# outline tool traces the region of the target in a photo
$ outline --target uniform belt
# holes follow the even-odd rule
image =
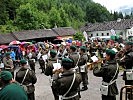
[[[102,81],[102,84],[105,85],[109,86],[110,85],[116,82],[116,79],[114,80],[113,81],[109,83]]]
[[[5,69],[12,69],[10,68],[6,68],[5,66]]]
[[[35,62],[35,59],[28,59],[31,61]]]
[[[78,93],[75,93],[77,94],[67,97],[62,96],[62,100],[65,99],[65,100],[74,98],[74,97],[78,96]]]
[[[125,71],[133,71],[133,69],[125,69]]]
[[[28,59],[31,60],[36,60],[34,59]]]
[[[29,84],[25,86],[31,86],[33,84],[31,83]]]

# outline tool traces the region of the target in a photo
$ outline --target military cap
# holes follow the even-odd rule
[[[51,50],[50,53],[51,54],[56,55],[57,54],[55,50]]]
[[[69,58],[63,58],[62,61],[62,63],[73,63],[73,61]]]
[[[26,64],[28,62],[24,59],[23,59],[21,60],[20,61],[21,64]]]
[[[80,49],[82,50],[86,50],[86,47],[85,46],[81,46]]]
[[[13,77],[11,73],[12,72],[7,71],[3,71],[1,72],[0,73],[0,78],[4,80],[11,80]]]
[[[8,56],[12,53],[10,52],[6,52],[5,55]]]
[[[126,40],[125,45],[133,45],[133,42],[129,41],[127,41]]]
[[[72,45],[71,47],[70,45],[70,49],[75,49],[76,51],[76,46]]]
[[[106,52],[107,55],[115,55],[117,53],[115,51],[111,49],[107,49]]]

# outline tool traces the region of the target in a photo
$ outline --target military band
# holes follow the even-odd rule
[[[116,100],[116,96],[119,92],[116,81],[118,77],[120,67],[123,67],[124,71],[122,75],[125,82],[125,85],[132,85],[133,87],[133,43],[132,41],[128,41],[124,43],[125,47],[122,47],[116,43],[114,43],[115,45],[113,46],[109,44],[106,45],[103,41],[100,45],[97,41],[93,42],[94,43],[86,42],[80,46],[75,45],[77,44],[67,45],[61,44],[56,47],[50,44],[46,44],[44,48],[38,47],[40,49],[36,52],[34,49],[30,49],[22,59],[17,60],[19,68],[15,75],[15,79],[14,76],[14,71],[15,69],[13,61],[13,57],[10,56],[11,52],[5,52],[5,54],[2,59],[2,63],[4,64],[4,69],[0,69],[0,75],[4,72],[8,76],[11,78],[10,81],[11,81],[14,77],[16,83],[20,85],[25,86],[27,90],[26,91],[24,87],[25,93],[23,90],[23,95],[25,96],[23,100],[35,100],[35,85],[33,85],[37,82],[36,69],[36,63],[38,62],[41,70],[40,71],[41,75],[45,75],[49,77],[50,81],[50,87],[51,87],[54,98],[54,100],[81,100],[79,99],[83,96],[79,93],[88,90],[89,81],[88,80],[88,70],[91,65],[91,69],[93,72],[94,76],[98,77],[102,77],[101,87],[99,87],[101,92],[102,100]],[[132,95],[128,95],[128,100],[133,100],[133,96]],[[94,56],[98,59],[97,61],[93,61],[92,57]],[[3,87],[0,81],[0,87],[3,88]],[[11,87],[14,87],[13,83],[11,83]],[[0,90],[0,95],[4,92]],[[102,90],[105,88],[106,92]],[[1,99],[0,97],[0,100],[7,100],[5,99]],[[128,89],[125,91],[130,92]],[[0,76],[0,78],[0,80],[2,76]],[[13,99],[8,99],[11,100]]]

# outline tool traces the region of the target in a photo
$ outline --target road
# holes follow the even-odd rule
[[[36,100],[54,100],[50,86],[49,81],[49,77],[44,75],[45,74],[41,74],[41,70],[39,69],[39,65],[40,64],[36,63],[36,67],[37,83],[35,85],[36,88],[35,93]],[[86,91],[81,92],[81,99],[79,100],[101,100],[101,97],[99,89],[100,87],[101,82],[101,78],[97,77],[94,76],[92,72],[92,71],[89,70],[88,73],[89,81],[88,90]],[[122,72],[120,72],[118,78],[117,83],[119,91],[120,89],[124,84],[124,81],[122,79],[122,75],[121,77]],[[117,97],[117,100],[119,100],[119,94]]]

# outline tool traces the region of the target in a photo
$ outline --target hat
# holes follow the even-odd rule
[[[4,55],[8,56],[12,53],[8,52]]]
[[[70,49],[72,49],[76,50],[76,46],[72,45],[71,47],[70,45]]]
[[[57,54],[55,50],[51,50],[50,53],[51,54],[56,55]]]
[[[69,70],[69,69],[74,67],[74,65],[72,64],[74,64],[73,60],[72,60],[69,58],[63,58],[62,60],[62,64],[63,68],[67,69],[65,70]]]
[[[11,80],[13,77],[11,73],[12,72],[7,71],[3,71],[1,72],[0,73],[0,78],[4,80]]]
[[[85,46],[81,46],[80,49],[82,50],[86,50],[86,47]]]
[[[73,63],[73,61],[69,58],[63,58],[62,61],[62,63]]]
[[[117,53],[115,51],[111,49],[107,49],[106,52],[107,55],[115,55]]]
[[[24,59],[23,59],[21,60],[20,61],[21,64],[26,64],[28,62]]]
[[[126,40],[125,45],[133,45],[133,42],[129,41],[127,41]]]

